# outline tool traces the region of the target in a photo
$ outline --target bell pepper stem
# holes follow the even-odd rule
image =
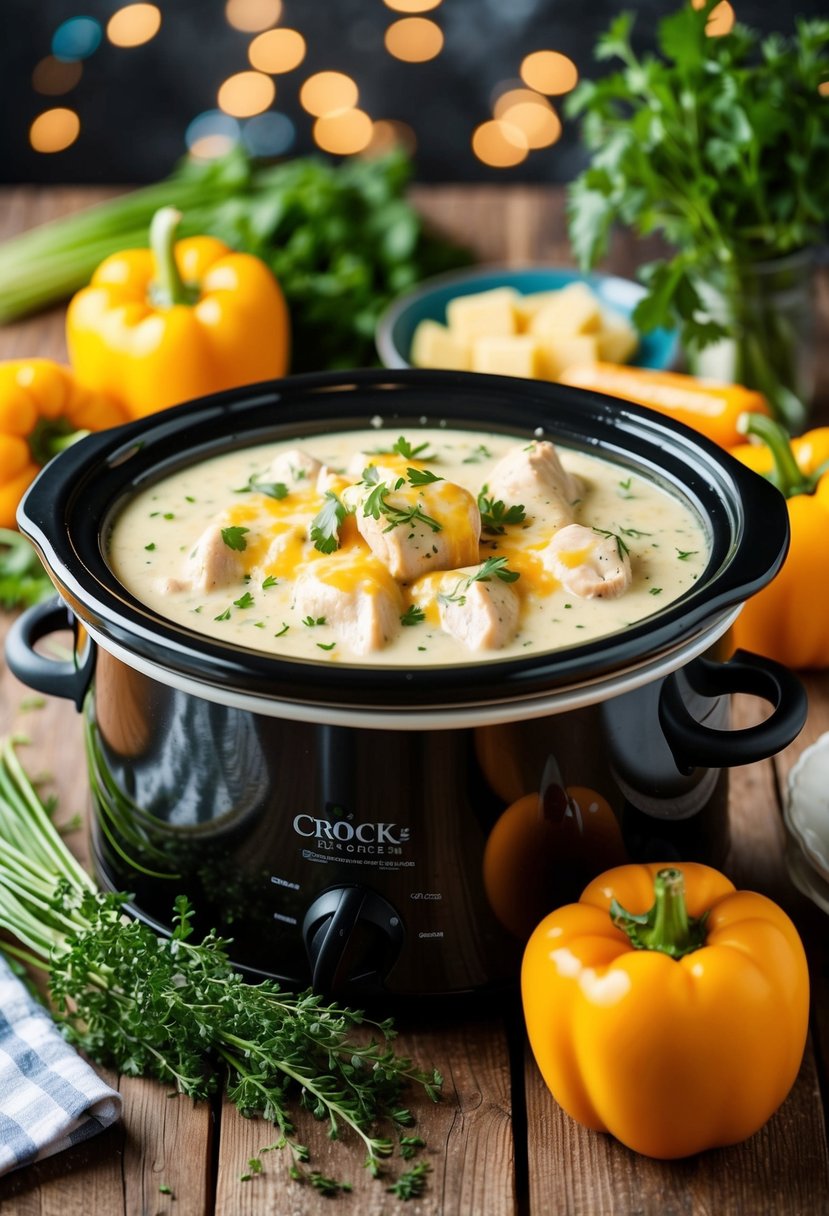
[[[685,898],[684,877],[680,868],[667,867],[658,871],[654,880],[654,903],[649,911],[643,914],[628,913],[614,898],[610,907],[611,918],[616,926],[626,933],[634,949],[658,951],[678,959],[700,948],[705,942],[705,915],[699,918],[689,917]]]
[[[162,207],[154,215],[150,225],[149,238],[156,269],[154,281],[151,288],[152,303],[157,307],[170,308],[179,304],[191,304],[194,299],[193,290],[183,279],[178,269],[175,257],[176,233],[183,214],[175,207]]]
[[[774,483],[786,498],[813,491],[817,482],[800,469],[795,458],[788,433],[780,423],[762,414],[756,413],[749,413],[741,416],[737,424],[738,429],[745,435],[754,436],[762,441],[771,453],[774,463]]]

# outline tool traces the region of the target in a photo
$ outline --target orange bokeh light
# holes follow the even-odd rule
[[[417,139],[415,131],[409,124],[395,120],[379,120],[374,123],[370,142],[364,150],[367,156],[382,156],[396,148],[402,148],[407,154],[411,155],[415,152],[417,145]]]
[[[411,14],[415,14],[430,11],[439,6],[442,0],[384,0],[384,3],[390,8],[396,11]]]
[[[79,83],[83,69],[81,61],[77,60],[71,61],[60,60],[50,55],[40,60],[33,70],[32,79],[33,88],[38,92],[45,95],[58,95],[68,92]]]
[[[35,118],[30,128],[29,136],[31,145],[34,150],[43,153],[56,153],[68,148],[76,141],[80,132],[80,121],[78,115],[71,109],[60,107],[45,111]]]
[[[275,24],[281,16],[282,6],[281,0],[227,0],[225,11],[227,22],[236,29],[243,32],[254,33],[264,30]]]
[[[218,90],[217,101],[219,108],[226,113],[238,118],[250,117],[265,110],[273,103],[276,93],[275,84],[268,75],[254,71],[243,71],[232,76],[225,80]]]
[[[434,21],[420,17],[407,17],[394,22],[387,29],[385,35],[385,45],[388,52],[395,57],[403,61],[416,63],[425,62],[434,58],[440,53],[444,44],[443,32]]]
[[[134,3],[117,10],[108,21],[106,29],[107,37],[112,44],[124,48],[136,47],[150,41],[158,32],[162,22],[161,12],[155,4],[145,3]]]
[[[551,50],[540,50],[527,55],[521,63],[520,74],[523,81],[531,88],[542,94],[559,95],[572,91],[578,81],[578,70],[572,60],[566,55],[560,52]]]
[[[314,124],[313,133],[315,142],[325,151],[340,155],[347,155],[357,153],[366,149],[371,141],[373,126],[371,118],[362,110],[352,108],[333,112],[319,117]]]
[[[484,163],[495,168],[508,168],[522,163],[527,157],[529,146],[525,136],[519,128],[501,120],[496,119],[485,122],[478,126],[473,134],[472,141],[473,153]]]
[[[249,59],[253,67],[259,71],[274,74],[289,72],[299,65],[306,56],[306,41],[297,30],[286,28],[266,30],[252,41],[248,51]]]
[[[732,5],[726,0],[722,0],[722,2],[716,5],[711,12],[706,23],[706,34],[712,37],[720,37],[729,33],[733,28],[736,18],[735,12]],[[692,4],[695,9],[700,9],[704,6],[705,0],[692,0]]]
[[[302,85],[299,95],[300,102],[305,109],[314,116],[321,117],[336,111],[352,109],[358,101],[359,93],[355,80],[342,72],[323,71],[310,76]]]

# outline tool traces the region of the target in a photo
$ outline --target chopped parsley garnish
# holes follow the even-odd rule
[[[241,609],[246,609],[254,605],[254,599],[252,595],[249,591],[246,591],[240,598],[234,601],[235,606]]]
[[[417,605],[411,604],[406,610],[406,612],[400,616],[400,623],[404,626],[413,626],[425,621],[425,611]]]
[[[425,453],[429,445],[426,441],[415,447],[404,437],[400,436],[390,449],[375,449],[372,454],[383,455],[399,455],[407,459],[434,460],[438,458],[434,455]]]
[[[151,552],[156,549],[156,545],[153,541],[144,546],[145,550]]]
[[[635,497],[635,495],[631,493],[632,479],[633,478],[629,477],[625,480],[620,480],[618,483],[621,498],[630,499]]]
[[[266,577],[262,583],[262,590],[267,590],[277,585],[278,579],[274,576],[270,575]]]
[[[185,501],[191,504],[193,504],[197,501],[196,498],[190,495],[185,495]]]
[[[484,485],[481,490],[477,499],[483,530],[491,534],[500,535],[504,534],[506,525],[515,525],[523,522],[526,517],[523,504],[516,504],[508,506],[502,501],[487,495],[488,486]]]
[[[678,560],[682,561],[686,560],[691,556],[697,555],[698,551],[684,551],[677,548],[677,552]]]
[[[444,479],[436,475],[428,469],[420,470],[413,468],[406,468],[406,474],[410,485],[415,486],[430,484],[444,480]]]
[[[618,555],[621,562],[625,556],[629,556],[629,548],[622,539],[620,535],[609,530],[593,527],[592,531],[606,538],[611,538],[615,541]]]
[[[230,619],[231,615],[231,610],[229,606],[220,614],[213,619],[216,621],[225,621]]]
[[[624,535],[636,539],[652,535],[652,533],[638,530],[634,528],[620,528],[620,532]]]
[[[336,644],[335,641],[327,644],[321,643],[316,643],[317,647],[325,651],[332,651]]]
[[[281,630],[274,634],[274,637],[279,637],[283,636],[287,633],[289,629],[289,625],[283,621],[283,626]]]
[[[363,471],[362,484],[373,487],[363,503],[363,516],[370,516],[377,520],[382,516],[388,520],[388,524],[384,531],[388,532],[400,525],[418,522],[426,525],[434,532],[442,531],[442,526],[438,520],[427,514],[416,504],[410,507],[398,508],[388,503],[385,496],[393,490],[398,490],[404,485],[404,479],[400,478],[391,489],[379,479],[378,471],[374,466],[370,466]],[[438,480],[431,476],[429,480]]]
[[[222,540],[226,546],[235,551],[241,552],[245,550],[247,546],[245,537],[249,530],[247,527],[233,526],[221,530]]]
[[[158,1187],[159,1193],[173,1197],[174,1197],[172,1189],[169,1185],[162,1183]]]
[[[310,628],[325,625],[326,620],[325,616],[314,618],[310,615],[303,619],[302,624]]]
[[[166,512],[162,515],[164,519],[169,521],[175,518],[174,513],[170,512]]]
[[[494,557],[486,560],[476,572],[459,580],[451,592],[440,592],[437,597],[438,601],[443,604],[458,603],[461,607],[466,601],[465,593],[476,582],[488,582],[493,575],[500,580],[508,583],[516,581],[520,577],[520,573],[507,569],[507,557]]]
[[[316,549],[326,555],[333,553],[339,546],[339,530],[348,512],[336,494],[331,491],[325,491],[323,504],[311,523],[309,535]]]
[[[281,500],[287,496],[289,492],[288,486],[282,482],[271,482],[260,480],[253,474],[246,485],[241,487],[234,491],[235,493],[258,492],[277,500]]]
[[[649,591],[650,595],[654,596],[658,595],[662,593],[662,587],[652,587]]]
[[[477,446],[469,456],[465,458],[462,463],[467,464],[472,464],[479,463],[487,459],[491,458],[492,454],[490,450],[482,444]]]

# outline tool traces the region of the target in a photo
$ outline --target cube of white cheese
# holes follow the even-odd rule
[[[469,343],[458,338],[444,326],[432,320],[426,319],[418,323],[413,336],[410,355],[410,361],[415,367],[454,370],[471,370],[471,352]]]
[[[620,315],[614,313],[605,315],[603,327],[597,336],[598,346],[598,357],[600,361],[619,364],[626,363],[637,350],[639,342],[637,330]]]
[[[520,296],[516,303],[516,314],[519,332],[524,332],[528,331],[533,318],[544,308],[558,297],[561,289],[543,291],[535,292]]]
[[[567,367],[577,364],[590,364],[598,361],[598,337],[593,334],[562,334],[539,344],[542,358],[543,378],[557,380]]]
[[[563,334],[589,334],[598,332],[602,325],[602,315],[599,303],[593,292],[583,283],[575,282],[562,289],[550,302],[540,309],[530,321],[529,332],[544,342]]]
[[[470,295],[456,297],[448,302],[446,309],[448,329],[457,340],[470,342],[479,337],[512,335],[517,332],[516,303],[520,295],[513,288],[505,287]]]
[[[472,371],[528,378],[542,378],[544,373],[544,358],[538,342],[531,335],[510,335],[479,338],[472,344]]]

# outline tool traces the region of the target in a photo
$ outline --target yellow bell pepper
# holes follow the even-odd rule
[[[563,383],[595,391],[644,405],[695,429],[727,450],[742,441],[737,424],[740,417],[748,411],[770,414],[770,409],[763,395],[742,386],[699,379],[688,374],[598,362],[593,364],[573,366],[565,370],[560,378]]]
[[[14,528],[17,504],[43,464],[83,432],[103,429],[123,423],[127,419],[120,407],[108,397],[81,387],[69,369],[44,357],[0,362],[0,528]]]
[[[67,342],[71,362],[81,382],[91,388],[107,392],[122,401],[130,417],[136,418],[205,394],[283,375],[288,367],[289,323],[285,299],[272,273],[261,260],[249,254],[235,253],[211,235],[174,240],[180,213],[173,208],[163,208],[154,216],[150,231],[150,249],[132,249],[107,257],[94,273],[90,285],[75,295],[67,311]]]
[[[791,533],[790,549],[780,572],[773,581],[746,603],[733,628],[734,646],[763,654],[793,668],[823,668],[829,666],[829,566],[824,559],[829,533],[829,427],[815,429],[791,441],[781,426],[770,419],[749,415],[744,421],[744,432],[757,436],[763,442],[735,447],[732,454],[757,472],[769,477],[786,497]],[[762,527],[762,520],[752,525]]]
[[[530,1044],[545,1082],[566,1113],[590,1129],[609,1132],[634,1151],[669,1160],[742,1141],[757,1131],[783,1102],[798,1073],[807,1035],[809,1000],[808,970],[804,950],[792,922],[778,906],[760,894],[739,891],[719,872],[694,862],[674,865],[627,865],[609,871],[590,882],[578,902],[553,911],[537,928],[527,945],[522,968],[522,996]]]

